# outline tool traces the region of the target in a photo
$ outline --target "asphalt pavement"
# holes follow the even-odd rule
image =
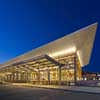
[[[83,93],[76,93],[78,92],[74,93],[76,92],[66,91],[61,90],[49,89],[39,88],[23,87],[19,86],[19,87],[7,85],[8,86],[1,85],[0,88],[0,100],[100,100],[100,94]]]

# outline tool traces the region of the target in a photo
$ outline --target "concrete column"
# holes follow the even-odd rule
[[[33,77],[32,79],[32,74],[31,71],[29,77],[31,78],[28,80],[32,81]]]
[[[7,74],[5,77],[5,81],[7,81]]]
[[[23,73],[20,73],[20,81],[23,81]]]
[[[14,80],[16,83],[16,77],[17,79],[16,75],[16,71],[14,74]]]
[[[58,71],[59,83],[60,86],[61,84],[61,66],[59,66]]]
[[[30,73],[27,73],[28,77],[28,83],[30,80]]]
[[[18,76],[18,80],[21,80],[21,73],[19,71]]]
[[[13,78],[13,83],[15,79],[15,74],[14,73],[12,74]]]
[[[17,79],[19,82],[19,72],[17,72]]]
[[[10,73],[8,76],[8,81],[10,82],[11,81],[10,78]]]
[[[25,72],[23,72],[22,75],[22,79],[25,83],[26,79],[25,81],[26,76],[25,78]]]
[[[74,61],[74,80],[76,86],[77,78],[77,67],[76,60],[76,56],[75,54]]]
[[[50,72],[49,67],[47,71],[48,71],[48,84],[50,84]]]
[[[19,77],[18,72],[16,72],[16,81],[18,81]]]
[[[13,75],[11,73],[11,83],[13,80]]]
[[[8,81],[8,75],[6,75],[6,81]]]
[[[9,76],[9,80],[11,83],[11,73]]]
[[[30,73],[26,72],[25,79],[27,81],[29,81],[29,74]]]
[[[10,75],[8,75],[8,81],[10,81]]]
[[[38,67],[38,82],[40,85],[40,71]]]
[[[12,79],[14,83],[14,73],[12,73]]]

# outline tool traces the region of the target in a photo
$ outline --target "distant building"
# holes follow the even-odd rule
[[[100,73],[96,72],[83,72],[82,74],[83,80],[100,80]]]

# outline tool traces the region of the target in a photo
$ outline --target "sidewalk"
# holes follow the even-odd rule
[[[87,93],[100,94],[100,87],[86,87],[78,86],[80,87],[76,86],[64,86],[50,85],[36,85],[25,83],[27,84],[22,83],[18,84],[19,83],[13,83],[12,85],[22,86],[29,87],[37,87],[42,88],[55,89],[67,91],[78,92]]]

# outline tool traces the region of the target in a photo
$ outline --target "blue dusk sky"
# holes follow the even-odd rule
[[[100,72],[100,0],[0,0],[0,62],[1,64],[15,57],[31,50],[61,37],[77,30],[95,22],[98,22],[98,27],[94,46],[90,62],[90,64],[84,68],[86,69],[84,70],[89,71]]]

